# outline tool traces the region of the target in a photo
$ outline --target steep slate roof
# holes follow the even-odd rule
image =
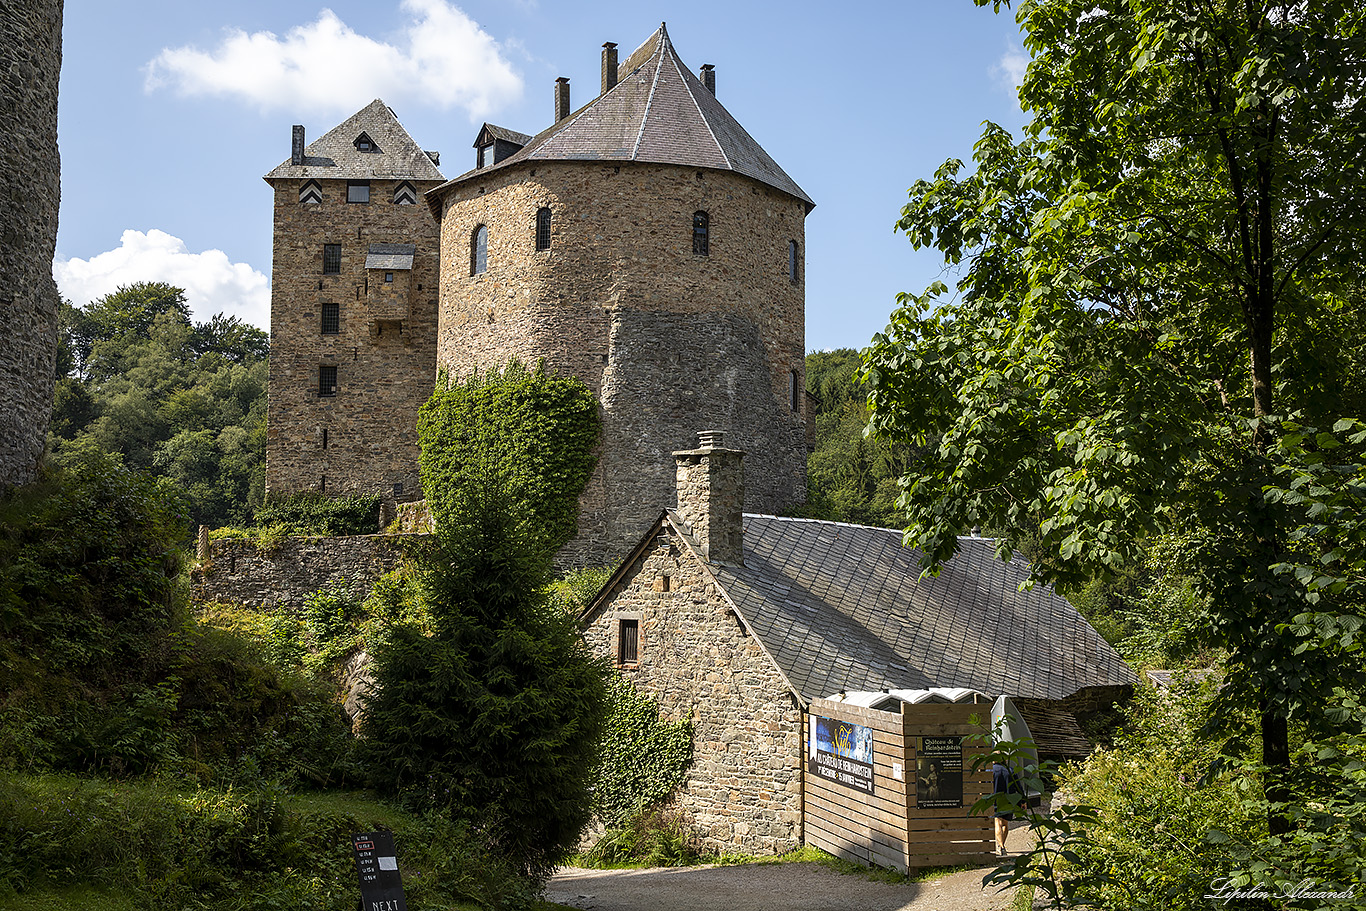
[[[368,247],[365,268],[369,270],[412,270],[416,249],[416,244],[372,243]]]
[[[744,515],[744,567],[708,564],[723,590],[796,690],[807,700],[843,691],[962,686],[989,694],[1061,700],[1086,687],[1133,684],[1137,676],[1069,603],[1043,584],[1023,593],[1018,587],[1028,576],[1028,565],[1018,556],[1007,564],[997,559],[991,539],[960,538],[960,553],[935,577],[920,578],[919,552],[902,547],[900,531],[812,520]]]
[[[619,82],[615,87],[528,141],[520,151],[496,164],[468,172],[429,192],[434,199],[445,189],[478,175],[525,161],[585,160],[646,162],[737,171],[804,201],[808,212],[816,205],[681,62],[668,36],[664,24],[619,66]]]
[[[398,121],[393,111],[380,98],[375,100],[321,137],[306,145],[304,163],[296,166],[288,159],[264,177],[268,181],[279,179],[405,179],[426,181],[444,180],[444,176]],[[356,149],[354,142],[364,131],[380,151],[364,153]]]

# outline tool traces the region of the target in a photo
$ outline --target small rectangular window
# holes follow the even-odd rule
[[[632,665],[638,663],[638,632],[639,620],[622,618],[619,622],[618,649],[618,663],[622,665]]]
[[[694,214],[693,223],[693,255],[709,256],[709,217],[707,212],[699,211]]]
[[[547,207],[543,207],[538,210],[536,218],[535,249],[539,251],[549,250],[551,243],[551,210]]]
[[[321,306],[321,332],[324,334],[338,334],[340,326],[339,312],[340,308],[338,303],[323,303]]]
[[[404,496],[404,486],[403,482],[395,482],[393,485],[393,496],[397,498]]]
[[[329,431],[326,427],[322,429],[321,444],[321,449],[327,449],[329,444]]]
[[[791,402],[791,411],[797,414],[800,410],[800,399],[802,391],[800,385],[799,376],[797,370],[792,370],[790,376]]]
[[[320,365],[319,370],[319,389],[318,394],[321,396],[334,396],[337,392],[337,365]]]
[[[370,181],[348,180],[347,194],[347,201],[350,203],[368,203],[370,196]]]
[[[338,274],[341,270],[341,244],[324,244],[323,251],[323,274]]]
[[[394,280],[394,273],[390,272],[386,272],[384,275],[384,283],[392,283]]]

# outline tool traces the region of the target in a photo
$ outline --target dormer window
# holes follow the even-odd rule
[[[477,168],[483,168],[495,163],[496,156],[495,151],[496,143],[491,143],[488,145],[477,148]]]
[[[378,147],[368,135],[367,133],[363,132],[354,140],[354,146],[358,152],[367,153],[376,153],[380,151]]]

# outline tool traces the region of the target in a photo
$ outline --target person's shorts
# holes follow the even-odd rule
[[[993,795],[1010,793],[1011,788],[1009,770],[1003,765],[996,762],[993,766]],[[1007,820],[1013,820],[1013,812],[996,810],[993,814],[996,818]]]

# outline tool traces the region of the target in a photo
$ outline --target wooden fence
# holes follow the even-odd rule
[[[989,750],[984,744],[963,744],[965,736],[985,732],[991,704],[903,704],[899,713],[873,710],[817,698],[807,711],[804,786],[804,841],[847,860],[905,871],[912,867],[991,862],[995,852],[990,815],[969,816],[972,803],[992,792],[991,768],[972,772],[973,759]],[[971,715],[978,715],[983,724],[971,724]]]

